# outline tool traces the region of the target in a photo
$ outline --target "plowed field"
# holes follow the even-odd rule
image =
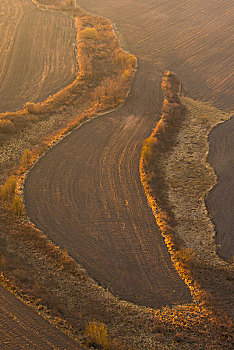
[[[0,5],[0,50],[1,54],[0,67],[0,112],[13,111],[21,108],[27,102],[36,102],[41,101],[65,86],[74,79],[76,70],[76,61],[74,48],[73,44],[76,42],[74,23],[73,19],[62,14],[42,11],[37,8],[35,4],[30,0],[1,0]]]
[[[54,349],[58,350],[71,349],[77,350],[81,348],[64,334],[51,325],[45,320],[28,307],[22,303],[12,294],[0,286],[0,346],[1,350],[49,350]]]
[[[230,75],[232,63],[231,26],[231,14],[232,4],[228,1],[206,1],[196,0],[192,2],[171,0],[166,2],[161,0],[119,1],[114,0],[86,1],[82,0],[78,2],[86,9],[112,19],[115,23],[124,47],[137,55],[139,66],[131,94],[123,107],[115,112],[86,124],[64,140],[39,161],[31,172],[26,182],[25,197],[28,213],[34,222],[47,233],[52,240],[68,250],[90,273],[100,283],[112,289],[119,296],[138,303],[155,307],[162,305],[190,300],[188,290],[179,278],[171,264],[170,259],[145,198],[139,177],[138,169],[140,149],[144,138],[149,135],[157,117],[160,113],[160,75],[166,67],[176,71],[191,93],[200,97],[213,100],[220,105],[231,105]]]
[[[192,95],[204,99],[209,99],[226,107],[230,106],[233,102],[233,40],[234,36],[233,25],[233,3],[229,0],[195,0],[189,1],[167,0],[99,0],[76,0],[82,7],[90,11],[109,18],[115,23],[120,34],[124,46],[137,56],[141,61],[146,60],[150,65],[159,67],[161,71],[169,68],[176,72]]]

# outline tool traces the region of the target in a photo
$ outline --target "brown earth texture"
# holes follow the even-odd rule
[[[1,0],[0,7],[0,30],[1,36],[0,49],[1,53],[0,70],[0,112],[13,111],[22,108],[25,103],[42,101],[62,88],[74,80],[77,68],[76,64],[75,49],[76,38],[75,33],[75,23],[73,18],[60,13],[39,10],[35,4],[30,0]]]
[[[204,2],[196,0],[192,3],[172,1],[121,1],[78,2],[81,6],[90,11],[112,19],[122,40],[123,46],[138,56],[139,67],[130,95],[125,104],[117,111],[94,120],[84,125],[63,141],[37,163],[27,178],[25,189],[25,198],[28,214],[34,223],[45,232],[55,242],[68,250],[72,256],[84,266],[98,282],[112,290],[116,294],[131,301],[153,307],[186,299],[176,288],[182,290],[169,262],[167,253],[160,238],[151,213],[146,204],[138,173],[139,153],[144,138],[148,136],[155,122],[155,116],[160,114],[159,108],[161,99],[158,87],[163,69],[169,67],[178,72],[188,90],[195,96],[213,99],[220,105],[231,105],[230,79],[229,74],[231,70],[231,49],[230,33],[226,30],[231,20],[231,6],[229,2]],[[171,276],[167,281],[165,275]]]

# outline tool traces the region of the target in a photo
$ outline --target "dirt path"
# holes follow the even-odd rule
[[[13,295],[1,286],[0,287],[0,346],[1,350],[15,350],[13,349],[22,350],[49,350],[54,349],[59,350],[70,349],[68,350],[77,349],[75,350],[82,349],[64,334],[51,325],[41,317],[40,317],[32,310],[21,302]]]
[[[75,35],[74,23],[73,19],[63,14],[41,11],[33,4],[31,0],[23,0],[22,2],[9,0],[2,0],[0,6],[0,33],[3,38],[0,45],[3,56],[0,65],[0,112],[10,111],[14,111],[23,107],[26,102],[35,102],[42,101],[68,84],[73,81],[76,71],[76,61],[74,49]]]

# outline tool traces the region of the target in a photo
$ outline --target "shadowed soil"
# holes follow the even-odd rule
[[[73,45],[76,41],[75,26],[72,18],[59,13],[44,11],[39,10],[31,0],[16,1],[8,0],[1,0],[0,9],[0,28],[1,40],[0,47],[2,52],[0,66],[0,112],[13,111],[23,107],[26,102],[37,102],[42,101],[62,88],[74,80],[76,71],[76,59]]]
[[[40,317],[27,306],[21,302],[13,295],[2,287],[0,285],[0,292],[1,296],[0,301],[0,348],[2,349],[12,350],[17,349],[30,350],[39,349],[48,350],[55,349],[59,350],[66,349],[81,349],[78,345],[70,339],[64,334],[63,334],[41,317]]]
[[[215,229],[217,233],[216,240],[219,255],[226,259],[232,259],[234,255],[234,217],[233,213],[234,209],[234,151],[234,117],[221,125],[213,129],[209,137],[210,145],[210,151],[208,156],[208,160],[211,165],[216,171],[218,178],[218,182],[208,194],[206,200],[207,205],[210,210],[211,216],[215,225]]]

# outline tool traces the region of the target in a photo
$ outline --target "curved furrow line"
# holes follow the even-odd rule
[[[138,73],[131,93],[125,105],[117,111],[93,120],[85,124],[68,136],[43,157],[34,167],[27,178],[25,185],[25,198],[28,214],[36,225],[45,231],[54,242],[67,249],[72,256],[101,284],[113,290],[116,295],[139,304],[153,307],[187,301],[191,301],[190,292],[173,267],[165,245],[156,225],[155,220],[148,205],[140,180],[138,167],[140,150],[143,139],[149,134],[153,126],[156,112],[155,102],[151,102],[152,91],[158,79],[148,79],[151,83],[147,85],[144,77],[150,75],[144,70]],[[139,101],[139,85],[147,89]],[[139,107],[139,114],[133,112],[132,106]]]
[[[20,21],[16,16],[15,23],[10,17],[7,23],[8,30],[4,34],[6,40],[10,40],[10,46],[8,50],[7,59],[2,63],[4,75],[2,73],[0,84],[0,112],[9,111],[13,111],[22,107],[27,102],[37,102],[46,99],[49,95],[53,94],[68,84],[75,78],[76,70],[76,61],[73,44],[75,35],[73,19],[60,13],[54,13],[39,10],[32,2],[31,0],[27,0],[22,7],[22,11]],[[7,35],[14,35],[13,39],[7,37]],[[6,46],[3,41],[0,47]],[[17,3],[12,6],[17,7]]]

